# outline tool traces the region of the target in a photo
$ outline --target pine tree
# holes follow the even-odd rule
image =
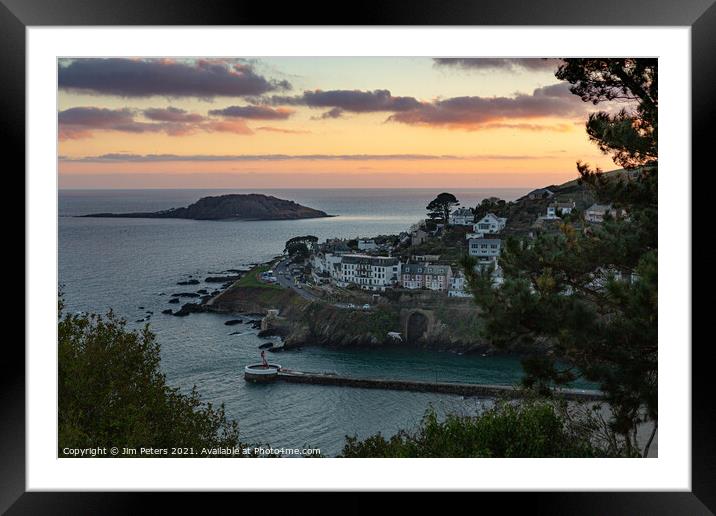
[[[452,208],[460,204],[456,197],[452,194],[443,192],[439,195],[427,205],[426,209],[427,209],[429,218],[433,220],[442,219],[446,225],[449,223],[449,219]]]

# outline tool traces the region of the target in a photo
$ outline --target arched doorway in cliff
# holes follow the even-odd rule
[[[412,344],[416,342],[427,332],[429,321],[425,314],[418,312],[413,312],[408,318],[406,325],[406,340],[408,344]]]

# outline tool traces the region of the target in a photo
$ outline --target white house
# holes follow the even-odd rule
[[[570,214],[575,208],[577,204],[573,201],[566,202],[554,202],[550,204],[547,209],[546,219],[554,219],[559,218],[563,215]]]
[[[377,250],[378,246],[373,239],[358,239],[357,244],[358,250],[363,251],[370,251]]]
[[[326,283],[332,281],[337,282],[340,278],[340,266],[342,259],[342,255],[328,252],[319,252],[312,256],[311,260],[313,280],[317,283]]]
[[[372,256],[361,254],[342,255],[340,278],[338,282],[339,286],[347,286],[351,284],[357,285],[366,290],[383,290],[387,287],[395,284],[400,280],[401,266],[398,258],[383,256]]]
[[[493,213],[488,213],[483,218],[473,225],[473,231],[479,235],[482,235],[490,233],[497,233],[503,230],[506,226],[507,218],[498,217]]]
[[[465,291],[466,283],[466,279],[462,271],[452,276],[448,292],[448,297],[472,297],[472,293]]]
[[[311,268],[314,273],[319,275],[323,274],[326,270],[326,264],[325,255],[322,253],[317,253],[311,256]]]
[[[338,255],[327,253],[325,256],[326,267],[326,271],[330,274],[332,280],[337,282],[340,278],[341,270],[342,255]]]
[[[425,289],[441,291],[447,291],[450,287],[452,276],[452,268],[448,265],[439,265],[428,263],[410,263],[402,265],[401,278],[401,283],[404,288],[409,289]]]
[[[461,207],[452,212],[450,216],[450,225],[454,225],[469,226],[474,223],[474,215],[471,209],[465,207]]]
[[[469,240],[469,255],[477,257],[479,262],[485,263],[490,262],[495,262],[499,256],[501,251],[501,239],[497,238],[482,237]]]

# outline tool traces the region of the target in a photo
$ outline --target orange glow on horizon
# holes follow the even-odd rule
[[[301,105],[255,105],[256,111],[244,118],[221,117],[215,113],[246,110],[251,102],[241,98],[160,97],[129,97],[85,94],[59,90],[59,111],[81,108],[126,113],[129,124],[99,125],[90,130],[81,125],[70,125],[58,145],[59,163],[60,188],[124,188],[245,186],[249,188],[360,187],[388,188],[433,187],[444,182],[454,188],[543,186],[576,178],[575,161],[582,160],[607,170],[618,168],[588,140],[584,126],[587,114],[538,115],[519,110],[486,114],[482,123],[461,122],[433,125],[393,122],[389,111],[341,112],[336,116],[326,116],[330,108]],[[518,90],[528,97],[533,90],[557,83],[551,71],[496,72],[483,76],[434,69],[430,59],[382,60],[378,58],[349,59],[344,62],[319,58],[267,59],[275,68],[288,67],[302,83],[290,95],[298,95],[304,90],[359,90],[348,86],[352,80],[361,85],[360,91],[390,90],[392,95],[414,98],[421,103],[468,94],[480,97],[488,104],[496,98],[509,100]],[[204,156],[321,155],[372,155],[373,159],[272,160],[203,161],[195,157],[190,161],[71,161],[108,154]],[[168,115],[196,117],[197,123],[182,125],[153,117],[152,111]],[[436,159],[400,159],[394,156],[427,155]],[[340,81],[333,73],[335,65],[341,67]],[[391,154],[393,159],[374,158]],[[365,87],[369,78],[374,85]]]

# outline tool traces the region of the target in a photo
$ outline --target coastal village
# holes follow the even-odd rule
[[[567,223],[575,230],[587,232],[610,217],[625,216],[624,212],[596,203],[590,191],[575,181],[534,190],[513,202],[492,197],[484,199],[475,207],[460,206],[459,200],[447,192],[438,196],[449,200],[444,206],[428,211],[429,216],[396,235],[375,235],[348,239],[330,238],[321,242],[312,235],[296,236],[288,241],[282,255],[245,273],[241,279],[229,284],[217,295],[207,296],[200,305],[186,305],[173,315],[184,315],[192,311],[212,311],[237,314],[262,314],[260,337],[281,337],[281,343],[269,351],[311,345],[372,347],[394,344],[404,344],[442,350],[488,353],[495,351],[482,337],[481,320],[463,269],[465,256],[472,257],[475,268],[490,277],[495,286],[504,282],[500,259],[506,243],[511,238],[527,243],[541,234],[560,234]]]
[[[497,207],[499,212],[488,211],[482,216],[480,208],[458,207],[451,211],[447,221],[421,220],[406,231],[396,235],[350,239],[329,239],[322,243],[307,240],[305,252],[287,256],[291,264],[283,274],[293,277],[294,285],[316,289],[339,288],[384,292],[388,289],[424,290],[452,297],[471,297],[459,259],[466,254],[476,259],[476,267],[483,271],[489,271],[496,285],[502,282],[502,271],[499,260],[505,239],[511,236],[531,239],[541,232],[559,232],[559,223],[567,220],[583,228],[602,223],[607,215],[615,213],[611,205],[592,204],[579,206],[573,198],[562,199],[547,187],[533,191],[511,204],[493,197],[480,203],[484,208]],[[531,225],[509,224],[509,207],[536,200],[547,201],[543,213],[537,215]],[[274,271],[263,272],[262,279],[267,282],[279,282]]]
[[[131,457],[541,458],[658,458],[658,428],[689,420],[683,403],[663,403],[658,376],[664,361],[663,323],[669,323],[667,364],[684,371],[691,347],[688,238],[659,257],[659,146],[659,57],[458,57],[332,55],[319,56],[240,56],[68,57],[55,60],[57,194],[53,203],[56,252],[36,256],[29,327],[41,311],[57,323],[55,351],[33,332],[26,344],[56,362],[55,458],[115,455]],[[364,479],[287,475],[247,483],[259,488],[286,487],[369,489],[438,487],[457,490],[484,489],[483,479],[461,472],[396,476],[375,467]],[[669,202],[688,207],[689,167],[667,166]],[[601,475],[605,487],[667,485],[664,479],[632,475],[614,462],[621,475]],[[539,486],[588,484],[590,469],[564,468]],[[492,485],[528,484],[535,475],[512,467]],[[667,258],[667,311],[659,294],[659,274]],[[246,479],[223,476],[217,482],[230,488]],[[668,66],[669,84],[689,76]],[[677,487],[689,484],[688,467],[681,474]],[[678,393],[680,385],[669,376],[666,388]],[[57,292],[36,296],[37,285]],[[678,123],[665,130],[685,134]]]

